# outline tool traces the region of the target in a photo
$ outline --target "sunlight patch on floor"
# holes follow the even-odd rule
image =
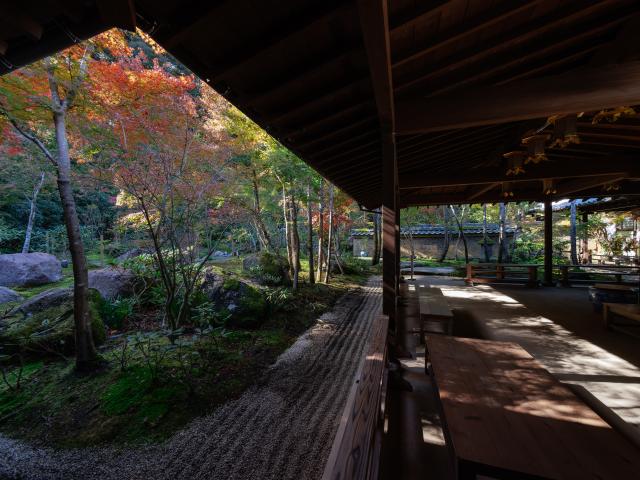
[[[559,377],[565,382],[581,385],[628,422],[640,427],[640,369],[622,358],[576,335],[548,318],[538,315],[512,297],[484,285],[476,287],[448,285],[438,285],[454,309],[465,309],[484,326],[484,330],[491,339],[519,343],[551,372]],[[545,300],[541,290],[541,301]]]

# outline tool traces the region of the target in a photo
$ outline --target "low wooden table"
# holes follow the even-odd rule
[[[640,476],[640,451],[585,404],[567,387],[557,380],[522,348],[518,344],[434,335],[426,338],[430,372],[439,397],[445,437],[454,457],[457,478],[470,479],[480,475],[509,479],[634,479]]]
[[[607,329],[619,330],[623,333],[630,334],[634,336],[640,336],[639,334],[628,329],[619,329],[616,327],[631,327],[635,328],[640,327],[640,304],[603,303],[603,318],[604,324]]]

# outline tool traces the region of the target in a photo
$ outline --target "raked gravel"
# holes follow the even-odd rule
[[[317,479],[321,476],[356,369],[369,335],[373,318],[380,310],[380,279],[372,278],[366,286],[353,290],[340,299],[332,311],[325,314],[283,354],[268,371],[264,380],[244,393],[241,397],[222,406],[210,415],[200,418],[162,444],[141,448],[95,448],[60,450],[33,447],[0,435],[0,479],[57,479],[66,480],[115,479],[165,480],[190,479]]]

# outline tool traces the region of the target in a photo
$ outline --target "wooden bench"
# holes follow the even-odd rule
[[[481,475],[502,479],[589,479],[612,480],[638,478],[640,470],[640,450],[607,423],[573,393],[566,385],[562,384],[517,344],[434,335],[427,337],[428,369],[436,387],[446,441],[455,463],[456,478],[469,479]]]
[[[440,322],[444,324],[444,331],[451,336],[453,327],[453,314],[446,298],[443,294],[440,288],[419,285],[418,290],[419,298],[420,320],[420,335],[421,343],[424,343],[425,327],[424,329],[425,322],[432,321]]]
[[[380,452],[383,433],[387,377],[386,359],[387,347],[388,316],[380,315],[375,318],[370,339],[366,347],[359,367],[356,373],[325,468],[322,480],[373,480],[378,478],[378,470],[380,462]]]
[[[640,306],[639,304],[603,303],[603,317],[605,328],[614,330],[633,335],[634,336],[638,336],[640,335],[626,328],[618,328],[621,327],[640,327]]]
[[[534,264],[527,265],[521,264],[506,264],[484,263],[468,263],[467,266],[465,282],[471,285],[478,283],[510,283],[523,284],[530,287],[538,287],[538,270],[539,266]]]

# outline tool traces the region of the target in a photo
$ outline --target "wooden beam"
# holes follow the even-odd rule
[[[477,198],[485,194],[500,185],[500,183],[491,183],[480,187],[476,189],[476,191],[468,196],[469,201],[472,201]]]
[[[35,40],[40,40],[43,33],[43,26],[33,18],[25,13],[23,8],[13,5],[8,2],[0,2],[0,16],[14,27],[25,33]]]
[[[542,188],[537,187],[524,190],[514,190],[514,196],[507,199],[503,197],[499,190],[491,191],[469,200],[470,192],[420,193],[408,193],[401,195],[399,201],[402,208],[414,206],[457,204],[478,204],[487,203],[532,201],[541,202],[550,196],[543,195]],[[614,197],[634,195],[640,195],[640,182],[621,182],[619,190],[608,192],[604,191],[601,185],[568,193],[561,191],[551,196],[555,200],[567,198]]]
[[[512,0],[496,8],[487,9],[482,14],[473,16],[471,20],[458,26],[450,31],[446,31],[425,47],[394,61],[393,66],[395,68],[405,64],[422,58],[428,55],[437,49],[451,44],[476,33],[481,30],[503,22],[510,17],[520,14],[524,11],[536,7],[534,6],[542,0]]]
[[[445,175],[434,175],[427,172],[407,172],[399,175],[399,189],[468,185],[501,182],[519,182],[540,180],[552,178],[588,177],[621,173],[640,174],[640,165],[634,158],[599,158],[593,162],[578,158],[573,160],[565,159],[563,161],[547,162],[536,165],[529,164],[525,166],[525,172],[516,176],[506,176],[506,168],[487,168],[461,171]]]
[[[590,0],[589,4],[571,4],[561,11],[552,11],[544,17],[536,18],[531,22],[517,29],[511,29],[501,35],[491,39],[489,45],[484,42],[472,45],[469,49],[456,53],[454,57],[448,57],[436,65],[430,65],[423,76],[417,77],[395,86],[397,93],[417,84],[451,72],[486,59],[496,59],[498,53],[531,40],[535,37],[548,38],[557,30],[566,40],[562,41],[556,36],[550,44],[555,45],[579,41],[583,35],[592,35],[591,31],[580,34],[567,30],[566,25],[572,22],[576,22],[585,17],[601,9],[606,5],[602,2]],[[497,64],[502,65],[507,62],[503,59]],[[516,56],[521,61],[523,56]]]
[[[397,180],[397,162],[395,136],[395,109],[394,105],[389,32],[388,5],[387,0],[358,0],[358,10],[363,37],[380,125],[382,145],[382,176],[383,180],[382,203],[383,233],[383,313],[390,315],[390,328],[395,330],[397,309],[398,283],[396,263],[398,262],[396,241],[399,235],[399,226],[397,222],[397,199],[398,195]]]
[[[133,0],[98,0],[97,4],[99,12],[105,23],[111,27],[117,27],[131,31],[135,31],[137,22],[136,21],[135,4],[134,6]]]
[[[497,87],[474,87],[468,90],[428,98],[420,97],[397,101],[397,119],[396,132],[400,134],[412,134],[501,123],[547,117],[556,114],[566,114],[640,103],[640,61],[601,67],[579,69],[560,75],[522,81]]]
[[[577,179],[566,182],[556,187],[556,193],[554,196],[559,197],[572,194],[619,181],[623,180],[629,176],[626,174],[619,174],[615,175],[610,175],[601,177]]]

